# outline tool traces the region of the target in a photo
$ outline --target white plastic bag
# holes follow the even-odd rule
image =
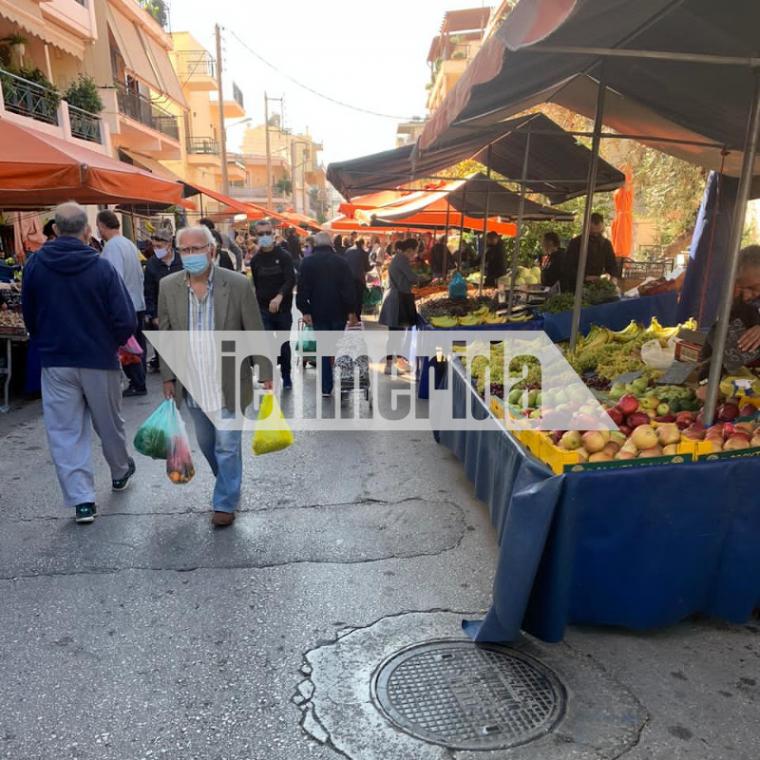
[[[653,369],[662,370],[668,370],[675,360],[675,342],[671,339],[664,349],[659,340],[655,339],[643,344],[641,348],[641,358],[645,365]]]

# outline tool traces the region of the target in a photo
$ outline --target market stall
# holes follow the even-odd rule
[[[760,603],[760,512],[757,508],[758,457],[633,467],[610,470],[556,474],[512,436],[481,401],[483,430],[438,433],[439,441],[461,460],[479,498],[487,503],[500,546],[491,610],[482,623],[469,622],[467,629],[478,642],[516,641],[522,629],[550,643],[562,640],[567,624],[611,625],[640,630],[676,623],[693,613],[701,613],[737,623],[745,622]],[[473,398],[480,398],[458,368],[453,375],[456,394],[455,414],[462,414]]]
[[[758,371],[743,367],[736,376],[726,377],[723,360],[747,201],[752,191],[760,124],[760,95],[754,31],[760,23],[758,3],[740,0],[728,15],[706,0],[631,2],[620,0],[573,0],[563,3],[522,0],[487,42],[422,134],[414,154],[421,160],[480,130],[486,134],[503,120],[534,104],[550,100],[594,119],[583,236],[567,357],[575,371],[600,393],[618,430],[607,437],[576,422],[576,430],[551,430],[550,415],[564,399],[542,397],[540,386],[495,402],[481,378],[472,387],[459,367],[452,377],[461,410],[476,397],[486,424],[480,432],[441,432],[438,439],[462,460],[480,498],[488,502],[501,547],[492,608],[484,623],[467,627],[481,641],[515,640],[522,628],[548,641],[560,640],[568,623],[617,625],[637,629],[666,625],[698,612],[744,623],[760,603],[760,518],[756,495],[760,470],[759,383]],[[629,138],[738,178],[729,237],[713,255],[722,262],[719,281],[709,284],[721,294],[704,409],[696,397],[695,378],[706,369],[686,359],[674,363],[672,340],[696,340],[688,349],[698,361],[704,339],[691,323],[684,328],[634,325],[615,334],[603,327],[584,331],[582,302],[591,213],[598,182],[600,140]],[[518,427],[509,434],[501,421],[508,408],[513,417],[523,411],[527,420],[543,418],[548,434]],[[649,349],[654,359],[670,354],[663,377],[638,366]]]

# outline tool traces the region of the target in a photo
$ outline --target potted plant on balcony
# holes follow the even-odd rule
[[[292,193],[292,180],[288,177],[284,177],[275,182],[275,189],[282,195],[288,195]]]
[[[71,83],[64,93],[63,97],[71,106],[94,115],[100,114],[104,110],[104,105],[100,97],[97,85],[92,77],[80,73],[75,81]]]
[[[6,108],[11,111],[23,114],[42,121],[56,123],[56,114],[61,98],[60,94],[57,88],[39,68],[21,68],[9,67],[7,71],[0,72],[0,83]]]
[[[27,39],[23,35],[17,34],[13,34],[2,39],[2,42],[8,45],[11,55],[11,65],[18,69],[23,68],[24,62],[24,57],[26,50]]]

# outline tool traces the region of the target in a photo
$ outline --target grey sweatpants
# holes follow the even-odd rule
[[[120,479],[128,473],[129,466],[123,418],[121,414],[121,400],[120,371],[58,367],[42,369],[42,390],[43,414],[51,455],[56,468],[66,507],[95,502],[95,486],[91,460],[92,424],[101,441],[104,456],[110,467],[112,479]]]

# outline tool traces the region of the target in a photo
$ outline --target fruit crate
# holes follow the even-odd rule
[[[540,449],[537,456],[549,466],[555,474],[563,474],[567,469],[581,464],[581,458],[579,453],[575,451],[570,451],[556,446],[548,435],[541,434]]]
[[[740,459],[745,458],[760,457],[760,447],[754,447],[756,448],[743,449],[731,451],[712,452],[708,454],[704,454],[698,457],[698,461],[702,462],[707,461],[719,461],[733,459]]]
[[[564,469],[564,473],[574,473],[601,470],[610,470],[629,469],[665,465],[683,465],[693,462],[691,456],[678,454],[670,456],[655,457],[643,459],[619,460],[607,462],[583,462],[573,465],[566,465]]]
[[[709,441],[683,438],[677,445],[678,455],[688,455],[692,457],[693,461],[697,461],[702,456],[713,452],[712,443]]]

